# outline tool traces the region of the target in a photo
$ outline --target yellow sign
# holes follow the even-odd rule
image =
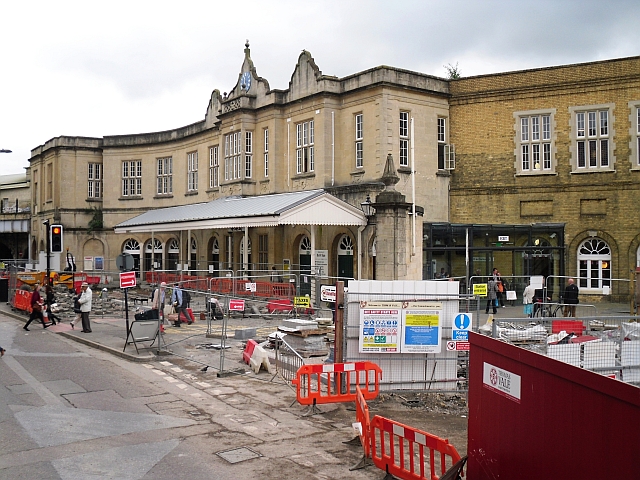
[[[473,287],[473,294],[478,296],[485,297],[487,296],[488,286],[487,284],[474,284]]]
[[[310,308],[310,298],[306,296],[302,296],[300,297],[294,297],[294,307],[299,307]]]

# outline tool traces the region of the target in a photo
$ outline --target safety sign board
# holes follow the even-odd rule
[[[336,301],[336,286],[322,285],[321,288],[321,301],[326,302],[330,302],[335,303]]]
[[[457,341],[468,341],[469,337],[468,333],[471,329],[472,325],[472,313],[458,313],[454,318],[452,326],[452,340]]]
[[[294,297],[294,307],[299,307],[310,308],[310,298],[306,296],[301,296],[299,297]]]
[[[245,300],[243,299],[230,299],[229,302],[229,310],[232,311],[244,311],[245,309]]]
[[[135,270],[130,272],[124,272],[120,273],[120,288],[128,288],[135,287],[136,285],[136,274]]]
[[[459,341],[447,341],[446,346],[447,351],[466,351],[470,350],[470,344],[469,342]]]
[[[486,297],[488,289],[488,285],[486,283],[484,284],[474,284],[473,287],[473,294],[477,296]]]

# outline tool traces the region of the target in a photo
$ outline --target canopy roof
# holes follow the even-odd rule
[[[339,225],[366,226],[367,220],[362,211],[322,190],[307,191],[246,197],[231,196],[217,199],[210,202],[151,210],[121,223],[115,226],[115,233],[155,232],[164,231],[210,229],[288,225]]]

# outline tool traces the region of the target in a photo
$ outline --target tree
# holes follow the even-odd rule
[[[444,67],[447,72],[447,78],[451,80],[461,78],[461,72],[459,68],[457,61],[454,67],[451,63],[444,65]]]

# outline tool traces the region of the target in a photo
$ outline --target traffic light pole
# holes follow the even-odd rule
[[[45,220],[47,221],[43,222],[46,227],[46,281],[45,285],[49,285],[50,279],[50,252],[51,248],[50,243],[50,224],[49,220]]]

